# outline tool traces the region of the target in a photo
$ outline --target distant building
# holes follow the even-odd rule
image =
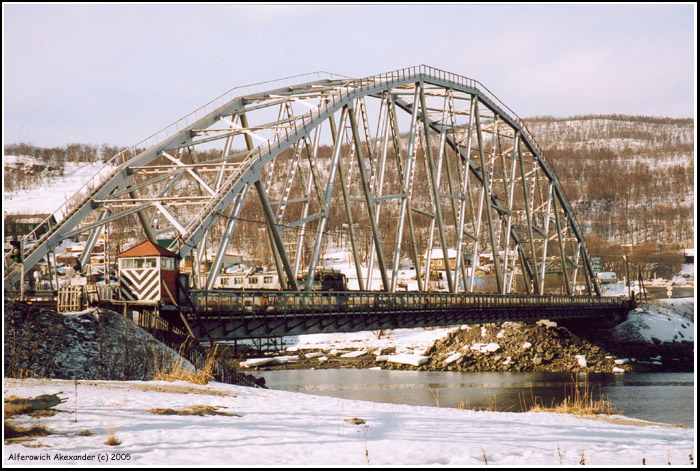
[[[683,250],[684,254],[684,263],[689,264],[694,264],[694,248],[688,248]]]
[[[613,284],[617,283],[617,276],[615,272],[601,272],[596,275],[600,284]]]
[[[31,233],[35,229],[41,225],[47,219],[49,219],[48,224],[36,232],[36,239],[45,234],[50,228],[56,225],[56,220],[52,214],[4,214],[4,232],[6,240],[20,239]]]
[[[442,249],[437,248],[433,248],[426,251],[423,258],[427,262],[429,256],[430,258],[430,270],[444,271],[445,267],[444,258]],[[449,264],[449,268],[453,271],[456,265],[457,251],[453,249],[448,249],[447,253]]]

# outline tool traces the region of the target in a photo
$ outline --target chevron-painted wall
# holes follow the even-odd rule
[[[120,288],[122,299],[133,301],[149,301],[156,302],[161,300],[160,277],[160,270],[156,268],[126,269],[122,268],[120,271]]]

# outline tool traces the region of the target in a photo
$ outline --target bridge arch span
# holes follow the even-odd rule
[[[52,252],[63,239],[86,233],[86,247],[80,259],[85,267],[100,234],[111,227],[135,225],[144,239],[172,239],[170,249],[193,259],[195,268],[210,258],[209,274],[193,271],[193,287],[212,289],[228,252],[249,253],[276,270],[285,289],[311,290],[316,270],[323,265],[326,252],[341,251],[353,269],[352,288],[396,292],[405,269],[413,266],[411,286],[420,291],[474,292],[587,295],[601,296],[578,223],[552,168],[523,121],[478,81],[423,65],[359,79],[319,73],[234,89],[115,157],[82,190],[53,214],[59,222],[41,237],[27,236],[24,272]],[[6,286],[20,273],[6,258]]]

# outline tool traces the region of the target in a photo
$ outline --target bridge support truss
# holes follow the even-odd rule
[[[113,158],[83,189],[53,214],[59,222],[40,238],[29,235],[23,270],[27,272],[66,238],[88,235],[81,261],[86,265],[99,234],[107,224],[132,224],[148,239],[173,238],[170,249],[192,258],[194,268],[210,256],[212,267],[205,278],[195,269],[191,281],[195,288],[213,289],[227,252],[248,253],[264,265],[274,266],[285,289],[311,291],[315,270],[324,264],[324,253],[333,247],[347,249],[347,262],[354,267],[351,288],[397,292],[401,267],[413,267],[418,292],[434,289],[434,270],[442,273],[446,292],[474,292],[585,295],[601,296],[581,232],[558,179],[522,120],[477,81],[423,65],[358,80],[327,74],[303,76],[233,90]],[[6,259],[6,289],[18,280],[22,269]]]

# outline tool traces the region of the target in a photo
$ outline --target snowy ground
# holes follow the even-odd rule
[[[288,351],[293,350],[317,349],[332,350],[356,349],[360,348],[370,351],[394,346],[397,353],[406,353],[423,354],[437,340],[445,337],[460,326],[428,329],[419,328],[413,329],[399,329],[383,331],[382,333],[369,331],[350,333],[316,334],[303,335],[284,338]]]
[[[53,417],[34,419],[22,415],[18,423],[41,423],[56,433],[27,443],[7,445],[3,447],[3,465],[54,465],[107,463],[114,465],[305,465],[498,465],[503,466],[579,464],[594,465],[688,465],[696,453],[693,429],[664,426],[616,416],[589,418],[543,413],[482,412],[432,407],[405,406],[313,396],[290,392],[256,389],[213,383],[203,386],[180,382],[84,382],[5,379],[4,394],[26,397],[61,391],[67,400]],[[191,405],[217,406],[219,412],[238,415],[187,416],[179,415],[155,415],[146,412],[154,407],[180,410]],[[104,445],[111,432],[122,443],[117,446]],[[353,424],[346,419],[360,418],[365,423]],[[90,430],[91,436],[76,435],[83,430]],[[43,461],[30,461],[30,455]]]
[[[86,184],[100,169],[104,172],[111,171],[109,167],[103,169],[104,162],[84,164],[66,163],[64,175],[48,182],[37,185],[26,190],[11,192],[3,192],[3,211],[12,214],[23,214],[52,213]],[[13,156],[4,156],[3,165],[10,159],[11,163]],[[50,184],[52,196],[47,198],[47,188]]]
[[[695,337],[694,326],[694,300],[686,298],[674,298],[676,299],[657,300],[653,303],[641,305],[629,313],[626,321],[615,327],[616,337],[621,341],[630,342],[641,342],[652,343],[654,338],[662,342],[685,341],[693,342]]]

